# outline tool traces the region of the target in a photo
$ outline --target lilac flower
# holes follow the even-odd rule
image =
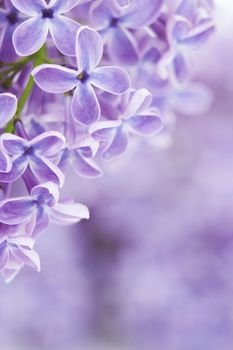
[[[170,48],[170,58],[172,62],[173,69],[175,74],[174,75],[180,83],[187,80],[190,70],[186,61],[184,53],[184,49],[195,49],[206,42],[211,37],[215,30],[215,26],[212,17],[209,12],[209,5],[200,0],[195,1],[193,0],[184,0],[179,3],[175,12],[175,16],[168,22],[167,31],[167,37]]]
[[[163,0],[130,1],[127,6],[127,1],[123,0],[119,1],[119,5],[116,1],[105,0],[94,2],[90,10],[90,16],[95,27],[102,32],[106,40],[109,55],[112,60],[116,61],[120,64],[132,65],[137,63],[139,51],[136,38],[135,37],[130,30],[132,29],[136,29],[147,26],[153,23],[159,15],[160,13]],[[123,4],[124,6],[119,6]]]
[[[32,54],[39,50],[45,42],[49,33],[50,33],[57,48],[60,51],[64,54],[71,56],[75,55],[75,41],[71,39],[74,38],[77,31],[80,25],[75,21],[62,15],[75,7],[79,2],[79,0],[52,0],[47,4],[45,0],[28,0],[24,1],[18,0],[11,0],[12,4],[20,11],[31,18],[25,21],[16,28],[13,35],[13,43],[16,51],[19,56],[27,56]]]
[[[169,40],[172,40],[177,43],[177,45],[187,46],[191,47],[195,47],[206,42],[213,33],[215,31],[215,27],[213,21],[211,17],[205,18],[200,18],[193,20],[192,17],[192,13],[189,13],[188,19],[179,14],[171,25],[169,29],[168,35],[170,36]]]
[[[99,147],[99,142],[95,140],[92,136],[88,135],[87,127],[85,126],[83,127],[84,131],[79,134],[79,130],[77,130],[75,122],[71,115],[70,102],[71,104],[71,97],[67,96],[65,100],[65,128],[64,132],[67,142],[66,147],[63,152],[61,159],[58,165],[64,172],[66,171],[69,164],[70,164],[76,173],[81,176],[85,178],[94,178],[98,177],[102,175],[102,171],[93,159],[96,155],[98,151]]]
[[[92,86],[116,95],[123,94],[129,87],[129,78],[127,74],[122,68],[113,66],[97,67],[103,55],[103,45],[101,37],[96,31],[88,27],[81,27],[77,33],[76,42],[76,55],[78,70],[71,69],[62,67],[58,65],[49,64],[41,65],[33,70],[32,74],[38,86],[46,92],[55,93],[63,93],[71,90],[75,88],[71,108],[72,116],[78,121],[84,124],[90,124],[100,118],[100,107],[95,93]]]
[[[151,107],[152,95],[145,89],[141,89],[131,94],[126,104],[125,102],[126,107],[117,120],[101,121],[92,124],[89,130],[93,137],[100,141],[108,142],[103,154],[103,158],[110,159],[123,153],[126,149],[128,145],[128,135],[131,133],[142,136],[150,136],[154,135],[160,131],[162,127],[161,117],[159,116],[158,111]]]
[[[56,156],[64,146],[65,140],[61,133],[54,131],[49,131],[43,133],[40,135],[29,141],[15,135],[9,133],[5,133],[1,136],[0,141],[1,147],[6,157],[10,156],[12,161],[12,169],[8,172],[0,172],[0,182],[13,182],[20,178],[25,172],[29,168],[31,172],[40,183],[42,182],[53,181],[58,185],[62,186],[64,182],[64,176],[60,169],[50,160],[50,158]]]
[[[88,178],[94,178],[102,176],[102,171],[98,165],[94,161],[92,158],[95,156],[99,148],[99,142],[90,136],[88,136],[73,144],[69,146],[69,157],[73,168],[77,174],[83,177]]]
[[[4,278],[7,283],[11,282],[12,280],[24,265],[27,265],[34,268],[35,270],[40,271],[40,260],[38,255],[33,249],[35,241],[30,237],[26,237],[22,231],[22,235],[20,235],[20,232],[16,233],[9,233],[2,234],[2,230],[5,231],[6,225],[0,224],[1,233],[0,242],[0,271]]]
[[[33,236],[48,226],[50,218],[59,223],[60,224],[71,224],[79,222],[82,219],[89,219],[89,213],[88,208],[84,205],[72,202],[73,201],[64,201],[58,202],[59,198],[59,194],[58,187],[52,182],[48,182],[41,185],[35,186],[32,190],[30,196],[6,199],[0,203],[0,222],[10,225],[15,225],[27,223],[34,225]]]
[[[0,8],[0,55],[1,61],[3,61],[8,62],[14,60],[16,58],[16,54],[12,43],[12,35],[16,27],[22,20],[19,16],[18,12],[12,5],[7,3],[4,10]]]

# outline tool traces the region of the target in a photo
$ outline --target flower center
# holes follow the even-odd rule
[[[51,9],[43,9],[42,12],[42,18],[47,18],[52,19],[54,17],[54,13],[53,9],[49,8]]]
[[[18,21],[18,16],[16,12],[12,12],[10,13],[6,16],[6,17],[9,23],[12,25],[16,24]]]
[[[33,147],[29,146],[30,147],[25,147],[24,151],[24,155],[31,156],[33,153],[34,152]]]
[[[117,27],[119,20],[119,18],[113,17],[110,22],[109,26],[112,27]]]
[[[45,206],[43,205],[51,207],[55,205],[55,201],[53,196],[49,193],[45,194],[39,194],[36,199],[35,202],[36,203],[40,206]]]
[[[80,73],[77,77],[77,79],[81,81],[83,83],[87,81],[89,77],[89,74],[86,72],[84,71]]]

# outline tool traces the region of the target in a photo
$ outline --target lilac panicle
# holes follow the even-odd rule
[[[70,225],[89,218],[89,212],[87,207],[63,196],[60,192],[65,181],[69,184],[70,178],[69,165],[76,174],[84,178],[92,179],[102,176],[103,160],[110,160],[123,154],[130,147],[137,149],[148,145],[152,150],[155,143],[159,144],[157,134],[171,137],[177,114],[195,115],[209,109],[212,95],[204,85],[190,81],[194,69],[190,63],[189,54],[190,49],[197,49],[211,37],[215,30],[212,0],[16,0],[3,0],[0,5],[0,270],[6,282],[11,281],[25,264],[40,271],[40,260],[33,248],[38,235],[52,222],[62,225]]]
[[[119,95],[127,91],[130,85],[129,78],[126,72],[121,67],[110,66],[98,67],[103,54],[103,45],[101,37],[96,31],[88,27],[82,27],[77,31],[76,44],[76,55],[78,70],[69,69],[56,65],[41,65],[33,70],[32,74],[38,86],[45,91],[51,93],[63,93],[75,89],[72,101],[71,110],[73,117],[82,124],[90,124],[100,118],[101,111],[96,94],[92,86],[113,94]]]

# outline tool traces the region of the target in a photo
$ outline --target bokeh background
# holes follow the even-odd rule
[[[71,228],[52,226],[40,238],[36,247],[42,262],[42,272],[38,274],[26,267],[11,285],[0,282],[0,350],[138,350],[233,350],[233,68],[233,41],[232,37],[233,5],[231,0],[218,0],[216,7],[215,18],[217,25],[216,35],[192,57],[196,72],[193,79],[207,85],[213,94],[213,104],[208,112],[198,116],[191,113],[179,113],[171,138],[166,138],[148,146],[143,144],[132,153],[117,162],[106,164],[105,177],[92,181],[78,179],[74,176],[65,189],[65,194],[76,193],[76,198],[90,207],[91,219]]]

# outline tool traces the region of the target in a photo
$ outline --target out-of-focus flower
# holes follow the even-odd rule
[[[104,148],[103,157],[106,159],[110,159],[119,155],[125,151],[127,147],[129,134],[133,134],[141,136],[153,136],[161,130],[162,126],[162,122],[157,109],[151,107],[152,100],[152,96],[145,88],[134,92],[131,92],[124,102],[123,110],[119,110],[119,115],[116,120],[100,121],[92,124],[89,129],[94,138],[100,141],[107,143],[107,147]]]
[[[135,29],[142,28],[151,24],[156,20],[160,13],[163,2],[163,0],[147,0],[142,2],[140,1],[124,1],[120,2],[108,0],[100,0],[93,3],[90,9],[90,16],[93,24],[102,34],[105,39],[111,59],[121,64],[132,65],[137,63],[139,50],[136,38],[134,36],[130,30]]]
[[[20,236],[20,232],[18,232],[17,235],[11,235],[1,236],[0,241],[0,271],[4,278],[5,282],[9,283],[16,275],[24,265],[28,265],[38,271],[40,271],[40,260],[38,255],[33,249],[34,244],[34,240],[30,237],[25,237],[25,235]],[[4,227],[0,226],[0,230]]]

